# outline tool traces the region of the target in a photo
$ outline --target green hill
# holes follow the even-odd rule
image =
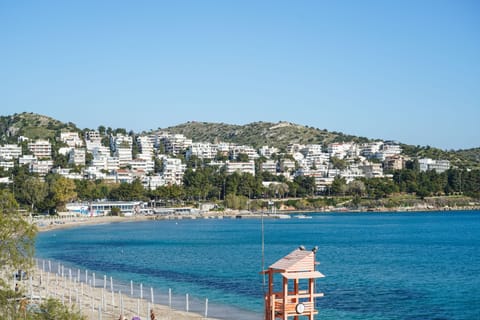
[[[265,145],[272,146],[283,149],[291,143],[306,144],[327,144],[335,142],[354,142],[361,143],[373,141],[372,139],[350,135],[339,132],[331,132],[327,130],[285,122],[272,123],[268,122],[256,122],[244,125],[234,125],[222,123],[196,122],[189,122],[158,130],[171,133],[182,134],[196,142],[228,142],[237,144],[248,145],[258,148]],[[61,131],[81,131],[72,122],[64,123],[47,116],[26,112],[7,116],[0,116],[0,142],[17,143],[17,136],[25,136],[31,139],[52,139],[59,136]],[[428,157],[434,159],[446,159],[451,161],[452,165],[469,168],[480,168],[480,148],[454,151],[447,151],[427,146],[416,146],[401,144],[405,154],[412,157]]]
[[[13,142],[17,143],[16,137],[23,136],[33,139],[52,139],[60,135],[60,131],[80,131],[74,124],[70,122],[66,124],[50,117],[45,116],[33,113],[25,113],[16,114],[9,116],[0,116],[0,136],[2,141]]]
[[[288,145],[293,143],[304,144],[325,144],[344,141],[367,142],[369,139],[336,132],[330,132],[324,129],[320,129],[286,122],[273,123],[267,122],[256,122],[244,125],[233,125],[221,123],[197,122],[188,122],[175,126],[166,128],[162,130],[178,134],[182,134],[196,142],[209,142],[213,143],[221,141],[239,144],[250,145],[256,148],[266,145],[284,148]]]

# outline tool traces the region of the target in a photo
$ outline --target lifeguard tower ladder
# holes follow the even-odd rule
[[[324,296],[324,293],[315,293],[315,279],[326,277],[321,273],[315,270],[315,265],[318,264],[315,260],[316,247],[311,251],[307,251],[302,245],[300,247],[273,264],[266,270],[262,272],[268,275],[268,292],[265,293],[265,320],[274,320],[278,319],[285,320],[291,319],[298,320],[302,317],[302,319],[314,320],[315,315],[319,313],[315,308],[315,298]],[[274,275],[280,274],[282,278],[282,291],[274,291]]]

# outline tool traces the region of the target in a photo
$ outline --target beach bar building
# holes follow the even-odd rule
[[[77,214],[82,216],[101,216],[108,215],[114,207],[119,208],[121,213],[126,216],[132,216],[140,212],[140,209],[144,207],[145,203],[138,201],[94,201],[96,202],[80,203],[69,203],[65,206],[68,212]]]
[[[279,319],[283,320],[294,319],[292,320],[306,319],[313,320],[315,316],[318,312],[315,308],[315,299],[318,297],[323,297],[324,293],[315,293],[315,280],[318,278],[324,278],[323,274],[315,270],[315,265],[318,264],[315,260],[316,247],[311,251],[307,250],[302,246],[271,265],[268,269],[262,272],[268,276],[268,292],[265,293],[265,320],[274,320]],[[278,291],[274,288],[275,284],[279,286],[281,282],[281,287]]]

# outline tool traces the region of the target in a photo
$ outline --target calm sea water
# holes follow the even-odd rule
[[[311,248],[319,245],[317,260],[321,263],[317,269],[327,276],[316,281],[318,290],[325,293],[325,297],[317,300],[321,319],[480,319],[480,211],[475,212],[364,214],[312,214],[313,219],[264,220],[265,240],[265,266],[267,267],[301,245]],[[258,273],[262,270],[261,219],[230,220],[202,220],[159,221],[118,223],[47,232],[37,235],[37,257],[63,262],[66,266],[92,270],[103,280],[103,273],[121,282],[128,288],[131,279],[136,285],[142,282],[145,288],[153,287],[161,302],[166,304],[169,287],[177,297],[178,309],[185,294],[198,299],[198,311],[202,310],[202,300],[209,298],[209,315],[227,319],[262,319],[263,301],[263,277]]]

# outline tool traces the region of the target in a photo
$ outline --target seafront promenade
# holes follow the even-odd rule
[[[130,287],[116,283],[114,279],[96,275],[88,270],[70,269],[59,264],[55,264],[50,261],[42,260],[36,260],[36,265],[32,273],[28,274],[25,280],[15,280],[11,281],[13,289],[17,283],[24,294],[27,301],[29,301],[28,308],[34,308],[48,298],[53,298],[58,300],[64,305],[81,312],[87,319],[112,320],[118,320],[122,315],[128,320],[137,317],[141,319],[150,319],[152,309],[157,320],[174,320],[215,319],[208,317],[208,300],[205,301],[202,314],[188,312],[188,296],[185,302],[185,311],[176,310],[171,307],[171,295],[165,304],[158,303],[160,299],[150,287],[140,287],[138,283]]]

